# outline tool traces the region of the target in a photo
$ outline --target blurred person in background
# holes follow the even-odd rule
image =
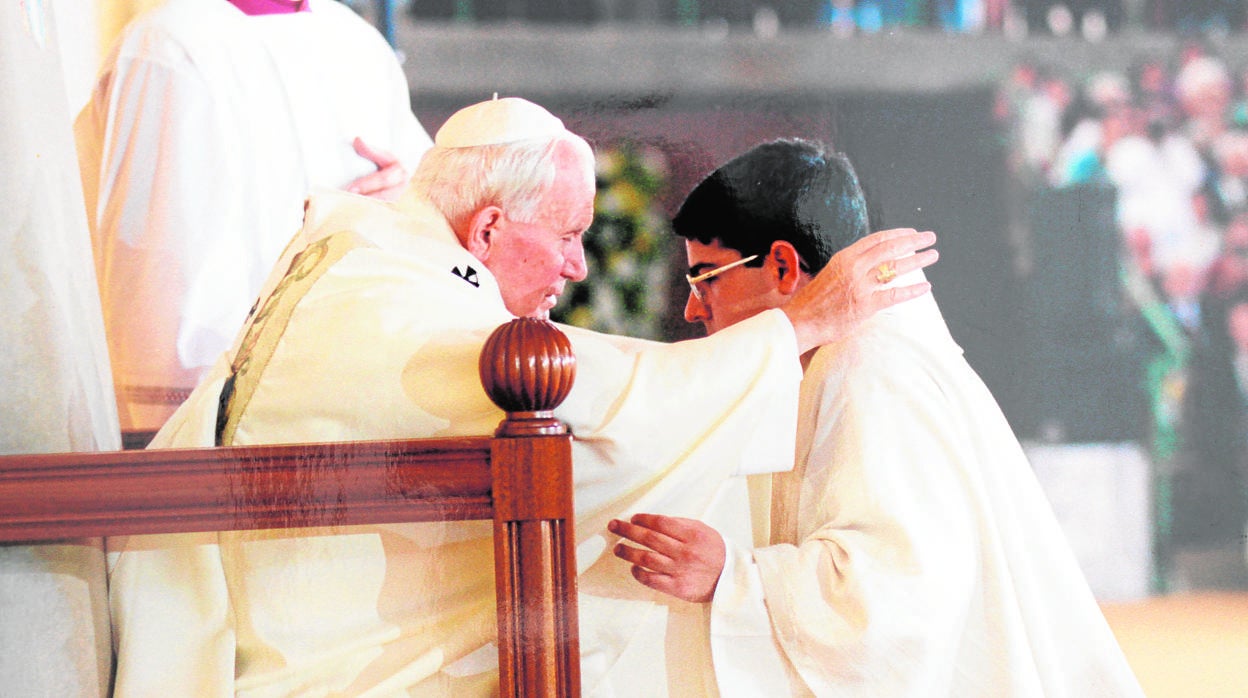
[[[1225,131],[1214,140],[1210,149],[1211,170],[1206,178],[1204,189],[1209,200],[1211,217],[1222,225],[1228,224],[1231,218],[1240,211],[1248,209],[1248,132],[1236,126]]]
[[[1107,120],[1112,140],[1105,154],[1106,179],[1117,188],[1117,222],[1128,241],[1128,249],[1146,249],[1146,254],[1136,257],[1146,274],[1153,275],[1170,266],[1172,259],[1208,232],[1199,219],[1195,199],[1200,193],[1206,170],[1200,155],[1183,134],[1166,130],[1158,123],[1143,125],[1138,109],[1132,107],[1124,112],[1124,116]]]
[[[1123,0],[1022,0],[1018,3],[1022,6],[1028,30],[1032,34],[1049,34],[1064,35],[1072,33],[1082,35],[1090,39],[1103,38],[1106,33],[1118,31],[1127,17]]]
[[[1184,60],[1175,80],[1176,97],[1182,111],[1185,127],[1194,144],[1204,152],[1211,147],[1214,140],[1228,128],[1231,102],[1234,92],[1229,72],[1225,64],[1220,58],[1205,53]]]
[[[1106,71],[1097,74],[1088,80],[1075,100],[1063,115],[1063,121],[1070,125],[1057,152],[1051,177],[1053,185],[1061,187],[1105,178],[1105,154],[1116,138],[1131,129],[1131,91],[1126,78],[1117,72]]]
[[[1012,170],[1028,184],[1035,184],[1047,180],[1052,169],[1054,157],[1061,143],[1063,117],[1072,100],[1070,88],[1064,79],[1047,67],[1020,63],[1011,73],[1010,81],[1000,95],[996,107],[996,117],[1008,128]]]
[[[1177,543],[1211,546],[1233,543],[1245,535],[1245,524],[1248,519],[1248,363],[1248,284],[1227,301],[1225,312],[1210,329],[1209,336],[1195,347],[1184,401],[1182,458],[1175,476],[1174,526],[1173,534]]]
[[[1215,229],[1202,225],[1196,225],[1189,232],[1186,238],[1165,251],[1158,269],[1161,290],[1170,311],[1189,337],[1198,340],[1204,330],[1201,302],[1205,292],[1209,269],[1218,252],[1220,237]],[[1203,196],[1197,195],[1195,201],[1203,201]]]
[[[431,140],[412,112],[406,79],[392,49],[370,24],[334,0],[170,0],[128,24],[103,66],[90,99],[76,120],[75,132],[122,430],[155,430],[173,412],[232,339],[282,248],[301,224],[305,197],[315,188],[326,187],[385,197],[397,196]]]
[[[1222,326],[1227,311],[1234,299],[1248,288],[1248,210],[1237,214],[1226,227],[1223,233],[1219,252],[1209,267],[1202,304],[1202,315],[1210,326],[1214,328]]]
[[[1180,114],[1174,91],[1173,80],[1165,61],[1155,57],[1144,57],[1135,63],[1130,72],[1131,86],[1134,104],[1139,108],[1146,124],[1151,125],[1155,124],[1168,131],[1177,128],[1180,120]]]

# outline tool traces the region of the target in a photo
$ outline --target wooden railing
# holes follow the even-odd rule
[[[500,690],[503,696],[578,696],[580,690],[572,504],[571,437],[551,413],[570,390],[575,368],[568,341],[552,324],[518,319],[497,329],[483,348],[480,365],[484,388],[507,415],[493,437],[54,454],[0,457],[0,543],[37,542],[80,537],[382,523],[493,519],[498,604]]]

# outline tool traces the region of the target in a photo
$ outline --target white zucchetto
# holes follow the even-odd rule
[[[459,148],[506,144],[526,140],[551,140],[568,132],[562,121],[539,105],[520,98],[511,97],[484,101],[464,108],[453,114],[438,131],[433,142],[440,148]]]

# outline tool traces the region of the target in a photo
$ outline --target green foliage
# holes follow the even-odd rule
[[[557,321],[608,333],[655,339],[660,337],[660,321],[666,303],[667,262],[674,245],[666,217],[657,201],[667,183],[667,163],[660,151],[626,142],[597,152],[597,193],[594,223],[586,234],[584,243],[589,274],[587,280],[570,286],[551,316]]]

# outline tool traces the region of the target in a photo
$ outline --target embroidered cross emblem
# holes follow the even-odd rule
[[[469,283],[474,287],[479,288],[478,272],[472,266],[466,266],[465,271],[461,271],[459,267],[457,266],[452,269],[453,274]]]

